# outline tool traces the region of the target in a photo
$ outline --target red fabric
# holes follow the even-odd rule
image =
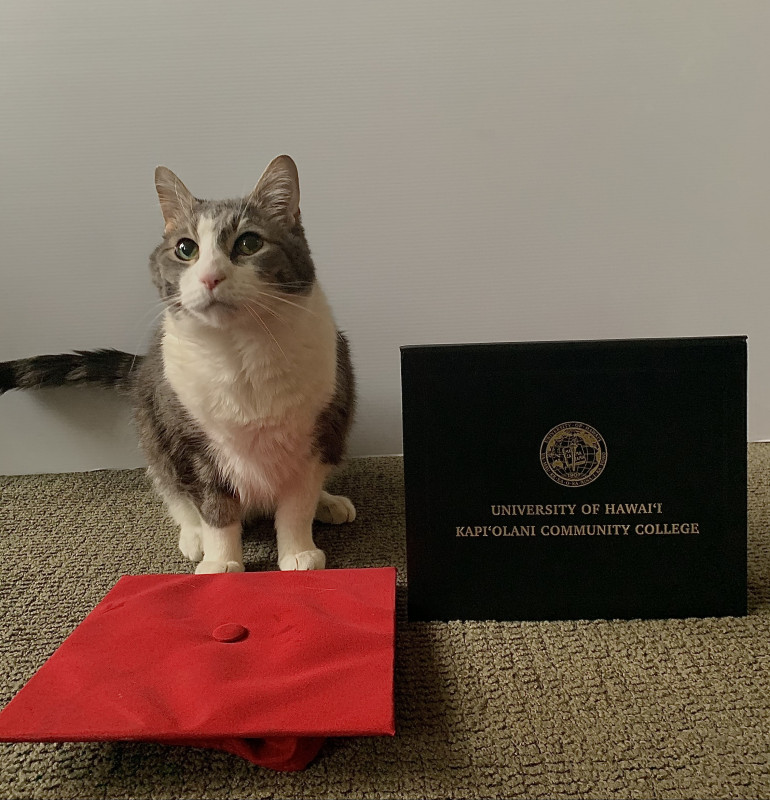
[[[187,575],[124,576],[0,714],[0,741],[62,741],[147,740],[224,749],[275,769],[301,769],[315,756],[326,736],[394,734],[393,684],[395,569],[377,569]]]
[[[303,737],[275,737],[266,739],[241,739],[237,738],[227,739],[164,741],[164,744],[180,745],[223,750],[234,754],[261,766],[281,771],[296,771],[304,769],[316,756],[325,742],[325,738]]]

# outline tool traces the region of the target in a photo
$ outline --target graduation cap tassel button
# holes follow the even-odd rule
[[[220,642],[230,643],[239,641],[246,637],[248,633],[248,629],[240,624],[231,623],[221,625],[214,629],[212,634],[214,639]]]

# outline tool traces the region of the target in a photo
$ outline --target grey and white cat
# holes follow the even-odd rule
[[[279,566],[282,570],[323,569],[325,554],[314,546],[312,527],[313,518],[329,523],[353,521],[356,512],[350,500],[323,491],[324,480],[342,459],[354,405],[354,383],[347,341],[337,329],[329,305],[319,285],[300,218],[298,174],[293,160],[282,155],[271,162],[250,195],[240,200],[215,202],[196,199],[170,169],[158,167],[155,182],[165,223],[163,240],[150,256],[151,276],[167,308],[146,357],[111,351],[44,356],[0,364],[0,390],[83,383],[114,385],[129,392],[150,475],[180,530],[179,548],[186,557],[198,563],[196,573],[243,572],[241,533],[243,517],[251,511],[274,512]]]

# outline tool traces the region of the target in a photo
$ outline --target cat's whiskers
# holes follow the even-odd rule
[[[170,308],[170,305],[164,305],[164,307],[159,310],[151,321],[148,325],[148,327],[153,327],[163,316]]]
[[[167,308],[170,308],[181,301],[181,292],[176,292],[169,295],[161,300],[165,304]]]
[[[156,302],[149,308],[144,311],[139,319],[135,324],[135,328],[140,326],[143,328],[150,326],[154,323],[160,313],[165,312],[165,305],[161,302]],[[145,321],[150,314],[154,315],[149,322]]]
[[[280,301],[292,306],[300,309],[314,316],[319,316],[316,312],[298,303],[291,301],[286,298],[279,295],[269,293],[269,292],[258,291],[257,294],[271,299]]]
[[[145,310],[139,322],[143,322],[147,315],[157,311],[160,306],[161,309],[160,314],[172,303],[169,301],[174,301],[178,300],[180,296],[180,292],[176,292],[169,296],[160,298],[153,303],[149,308]]]
[[[302,280],[293,281],[271,282],[269,285],[274,288],[280,289],[285,288],[310,288],[312,285],[312,281]]]
[[[288,357],[267,325],[255,309],[246,303],[244,306],[249,314],[263,326],[263,327],[284,357],[288,364],[289,362]]]
[[[152,329],[160,318],[168,309],[167,298],[162,298],[153,303],[149,308],[144,311],[139,320],[135,323],[131,339],[135,336],[137,328],[141,326],[144,330]],[[129,370],[129,374],[133,371],[137,357],[135,352]],[[152,318],[148,322],[144,322],[149,314],[153,314]],[[140,347],[133,347],[134,351],[140,350]],[[178,297],[178,294],[171,296]]]
[[[279,314],[273,309],[268,306],[268,305],[261,303],[257,300],[251,301],[244,301],[244,304],[250,306],[255,312],[257,308],[268,312],[279,321],[285,324],[289,321],[284,317]]]
[[[129,376],[133,371],[138,357],[138,354],[134,353],[132,359],[128,372]]]
[[[145,324],[144,321],[148,314],[156,311],[158,304],[156,301],[150,309],[145,310],[140,319],[135,325],[132,335],[132,340],[136,332],[136,328],[140,326],[143,328],[151,327],[158,318],[159,314],[164,313],[165,309],[164,307],[160,312],[155,314],[149,323]],[[133,347],[134,353],[128,372],[129,376],[133,372],[137,358],[137,350],[141,349],[137,347]]]
[[[178,292],[160,299],[160,308],[158,311],[158,302],[148,311],[155,311],[155,314],[146,327],[152,328],[165,313],[173,307],[173,305],[179,301],[181,295]],[[145,312],[145,317],[148,312]]]

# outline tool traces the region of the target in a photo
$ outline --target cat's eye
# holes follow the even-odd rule
[[[175,253],[177,257],[184,261],[189,261],[195,258],[198,253],[198,245],[192,240],[188,238],[183,238],[178,241],[175,248]]]
[[[261,237],[254,233],[245,233],[236,240],[233,250],[236,255],[247,256],[253,255],[261,248],[263,243]]]

